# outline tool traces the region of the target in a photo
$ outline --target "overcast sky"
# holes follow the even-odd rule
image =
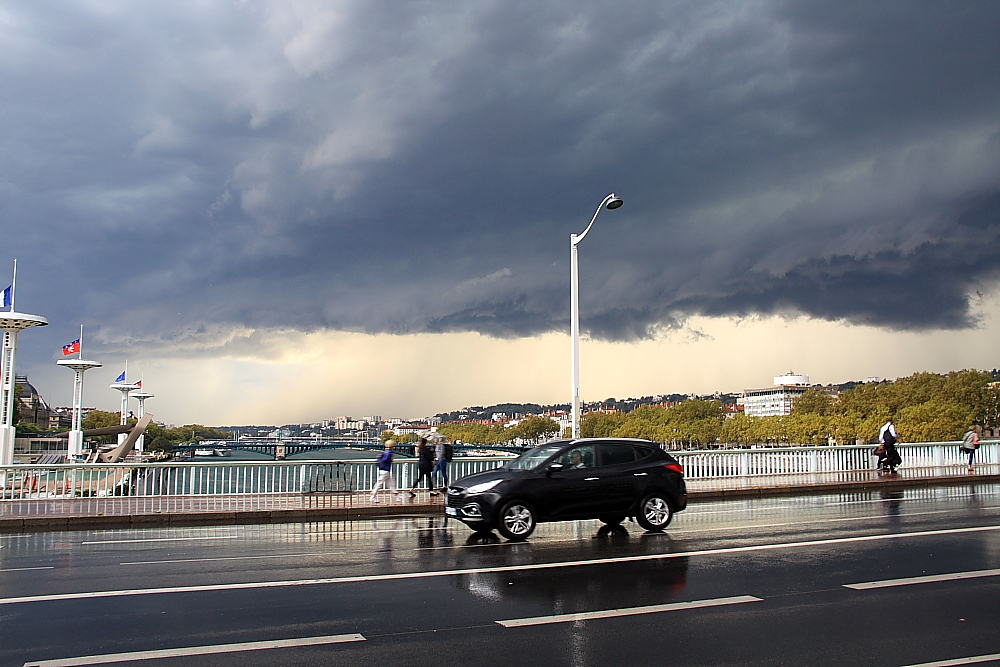
[[[171,422],[269,423],[377,413],[413,416],[495,401],[569,401],[569,233],[581,232],[604,196],[614,190],[626,206],[603,214],[580,248],[585,398],[740,388],[765,384],[792,365],[824,382],[969,366],[1000,367],[1000,36],[1000,5],[993,1],[929,2],[481,2],[182,0],[168,3],[0,1],[0,267],[18,258],[17,310],[48,316],[51,326],[22,334],[19,366],[54,404],[69,403],[71,375],[52,364],[83,322],[87,355],[107,365],[90,373],[85,403],[113,409],[116,397],[105,387],[126,360],[157,396],[148,407]],[[813,352],[792,353],[802,335],[812,338]],[[642,358],[665,365],[657,381]]]

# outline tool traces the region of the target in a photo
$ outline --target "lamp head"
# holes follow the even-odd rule
[[[610,210],[617,209],[623,205],[623,200],[612,193],[611,197],[607,204],[606,203],[606,208]]]

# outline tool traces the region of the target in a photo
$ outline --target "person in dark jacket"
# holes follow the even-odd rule
[[[879,442],[884,446],[885,452],[884,460],[880,458],[880,462],[882,469],[894,473],[897,466],[901,464],[902,460],[896,448],[898,441],[898,436],[892,419],[888,419],[886,423],[880,430],[879,437]]]
[[[428,445],[427,438],[421,437],[418,442],[417,451],[418,476],[409,493],[411,498],[416,497],[416,491],[419,486],[421,481],[426,479],[426,484],[432,495],[438,494],[433,488],[432,477],[432,472],[434,468],[434,451]]]
[[[449,483],[448,469],[449,459],[447,454],[448,450],[448,446],[444,438],[440,437],[436,440],[435,451],[435,466],[433,470],[432,477],[440,473],[442,482],[441,487],[442,493]],[[457,440],[455,444],[461,444],[461,440]]]

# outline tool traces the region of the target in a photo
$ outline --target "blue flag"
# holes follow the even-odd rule
[[[115,380],[114,382],[118,383],[122,383],[125,382],[126,374],[124,370]]]
[[[3,303],[2,307],[6,308],[10,308],[12,305],[12,299],[13,285],[12,285],[3,290]]]

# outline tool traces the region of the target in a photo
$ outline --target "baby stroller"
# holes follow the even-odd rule
[[[877,469],[882,472],[895,473],[895,468],[902,463],[901,458],[893,445],[880,444],[871,452],[878,457],[877,465]]]

